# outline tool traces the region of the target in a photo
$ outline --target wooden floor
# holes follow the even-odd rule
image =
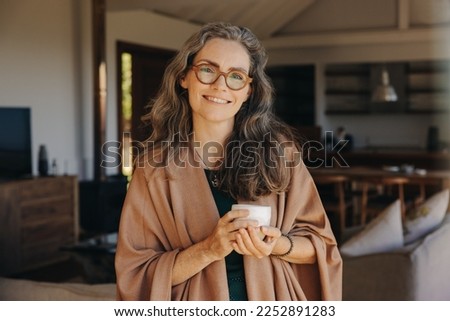
[[[17,278],[49,282],[63,282],[86,283],[90,284],[111,283],[115,283],[115,275],[114,260],[115,254],[101,247],[99,248],[95,247],[94,249],[88,248],[77,248],[70,251],[70,254],[66,260],[51,264],[29,271],[11,276]]]
[[[114,254],[111,249],[116,247],[110,243],[96,242],[92,244],[92,240],[103,240],[103,237],[97,235],[83,234],[80,238],[80,242],[75,246],[63,249],[69,254],[65,260],[22,273],[10,276],[16,278],[48,282],[66,282],[94,284],[105,283],[115,283]]]
[[[86,279],[85,274],[81,265],[72,258],[56,263],[33,270],[11,276],[14,278],[27,279],[36,281],[55,282],[59,283],[63,282],[88,283]]]

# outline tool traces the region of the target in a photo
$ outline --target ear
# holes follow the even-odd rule
[[[252,88],[250,85],[247,93],[247,96],[245,101],[247,101],[250,96],[252,92]]]
[[[179,83],[182,88],[187,89],[188,85],[187,87],[187,82],[185,76],[184,76],[180,79]]]

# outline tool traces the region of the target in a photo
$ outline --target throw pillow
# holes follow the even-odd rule
[[[442,221],[447,210],[449,202],[449,189],[446,189],[433,195],[417,208],[407,213],[404,228],[404,234],[405,244],[413,242],[417,240],[437,227]]]
[[[351,238],[341,246],[340,251],[343,254],[349,256],[359,256],[368,254],[386,252],[394,250],[403,246],[403,231],[402,226],[400,201],[397,200],[385,209],[375,218],[367,224],[361,232]]]

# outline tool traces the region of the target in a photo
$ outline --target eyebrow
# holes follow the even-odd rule
[[[220,69],[220,65],[210,60],[206,59],[200,59],[199,61],[194,64],[197,65],[203,63],[207,63],[216,67]],[[246,68],[238,67],[232,67],[228,69],[228,71],[235,70],[241,71],[247,74],[250,72],[245,69]]]

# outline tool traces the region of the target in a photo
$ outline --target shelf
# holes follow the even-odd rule
[[[407,113],[437,113],[448,112],[450,109],[450,61],[444,60],[438,60],[434,61],[416,61],[408,63],[406,91],[407,95]]]
[[[444,60],[438,60],[434,61],[416,61],[408,63],[406,91],[407,97],[408,113],[441,113],[450,111],[450,61]]]
[[[326,95],[334,95],[338,96],[341,95],[345,95],[364,96],[365,98],[369,98],[371,93],[370,92],[369,90],[355,90],[351,89],[345,90],[327,89],[326,91]]]
[[[428,73],[409,73],[407,77],[407,92],[421,92],[450,91],[450,73],[446,73],[442,72],[431,73],[427,72]]]
[[[370,64],[366,63],[361,63],[363,64],[333,64],[327,65],[325,72],[326,77],[331,76],[348,76],[352,75],[353,76],[368,77],[370,74]]]
[[[333,76],[327,76],[325,85],[328,93],[330,92],[335,93],[370,93],[370,79],[365,76],[356,75],[358,76],[350,75],[345,75],[337,76],[331,75]]]
[[[370,111],[368,110],[327,110],[326,109],[325,114],[330,115],[366,115],[370,114]]]
[[[412,61],[408,63],[408,73],[436,73],[443,72],[447,73],[450,72],[450,61],[444,60],[438,60],[430,61],[432,60],[428,60],[426,61]]]
[[[331,64],[326,66],[325,71],[325,90],[326,114],[363,114],[368,113],[369,109],[370,93],[370,64]]]
[[[386,63],[390,78],[390,82],[394,87],[398,96],[398,102],[374,103],[370,102],[371,91],[379,82],[380,78],[381,64],[329,64],[325,70],[325,90],[326,114],[347,114],[384,113],[388,114],[395,113],[401,113],[418,114],[450,112],[450,61],[442,60],[438,61],[421,61]]]
[[[347,112],[351,111],[358,112],[367,111],[369,106],[368,101],[369,103],[369,96],[365,95],[347,94],[339,94],[335,95],[326,95],[326,101],[327,111],[340,112],[338,111]]]
[[[443,93],[433,92],[421,93],[410,93],[408,99],[408,112],[445,112],[450,110],[450,92]]]

